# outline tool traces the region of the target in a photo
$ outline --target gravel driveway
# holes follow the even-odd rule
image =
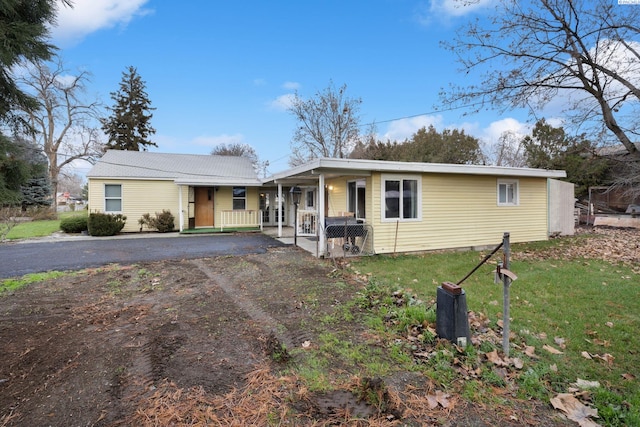
[[[76,270],[116,263],[129,264],[138,262],[177,259],[190,259],[229,255],[242,255],[256,253],[264,253],[268,247],[285,246],[280,241],[260,233],[244,233],[240,234],[228,234],[179,236],[172,234],[170,238],[162,235],[121,236],[117,238],[93,238],[0,244],[0,278],[20,276],[25,274],[56,270]]]

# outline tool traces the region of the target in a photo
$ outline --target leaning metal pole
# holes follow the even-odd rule
[[[510,289],[511,279],[507,274],[503,274],[503,347],[503,351],[506,357],[510,357],[509,356],[510,319],[509,309],[510,303]],[[503,267],[508,270],[509,269],[510,255],[510,232],[505,232],[503,236],[503,255],[504,253]]]

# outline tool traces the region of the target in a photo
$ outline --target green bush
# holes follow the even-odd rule
[[[174,222],[175,222],[175,218],[169,210],[163,210],[162,213],[155,213],[155,218],[152,218],[149,213],[144,214],[138,221],[140,225],[140,231],[142,231],[144,226],[150,229],[155,229],[159,232],[163,233],[173,231],[175,227]]]
[[[68,217],[61,220],[60,225],[61,230],[67,233],[80,233],[84,231],[88,230],[88,221],[87,217],[83,216],[71,216],[73,217]]]
[[[125,224],[127,217],[121,214],[90,213],[88,221],[88,231],[91,236],[112,236],[121,231]]]

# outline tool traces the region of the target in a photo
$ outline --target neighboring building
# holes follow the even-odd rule
[[[138,220],[146,213],[154,214],[163,210],[170,210],[176,218],[176,224],[181,231],[188,228],[207,227],[220,227],[227,218],[242,211],[242,223],[248,226],[259,225],[258,208],[258,193],[261,183],[249,159],[241,157],[155,153],[151,152],[108,150],[105,154],[87,174],[89,198],[88,202],[89,212],[121,213],[128,217],[123,232],[139,231]]]
[[[378,161],[322,158],[260,180],[247,159],[230,157],[165,154],[142,152],[108,151],[89,173],[89,211],[122,212],[128,217],[126,231],[137,231],[137,221],[141,215],[167,209],[178,213],[180,229],[203,227],[226,227],[243,222],[250,226],[292,226],[294,207],[289,192],[292,187],[299,187],[302,193],[298,211],[298,236],[318,236],[320,248],[327,248],[323,225],[327,217],[353,215],[369,228],[371,249],[376,253],[406,252],[493,245],[500,242],[504,232],[510,232],[512,242],[543,240],[558,230],[550,230],[550,212],[568,208],[553,205],[551,180],[567,176],[564,171],[486,166]],[[572,202],[568,214],[573,217]],[[562,233],[572,234],[572,229]]]

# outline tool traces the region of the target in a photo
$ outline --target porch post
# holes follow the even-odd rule
[[[326,255],[326,238],[324,230],[325,220],[325,179],[324,174],[320,174],[318,181],[318,222],[317,226],[318,238],[319,251],[318,255],[322,256]]]
[[[278,238],[282,238],[282,214],[281,210],[285,208],[282,203],[282,184],[278,182],[278,194],[277,201],[278,199],[278,204],[276,212],[277,212],[278,234]]]
[[[178,193],[179,204],[178,208],[179,216],[179,231],[183,233],[183,229],[184,215],[183,206],[182,191],[183,187],[182,185],[178,185],[179,195]]]

